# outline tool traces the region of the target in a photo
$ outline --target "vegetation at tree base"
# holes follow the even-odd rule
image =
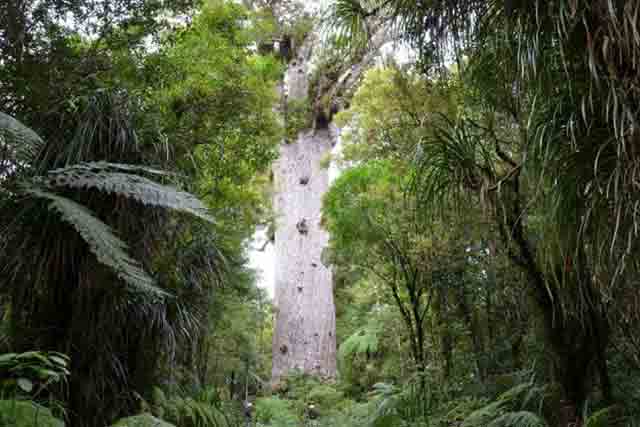
[[[317,11],[296,0],[191,0],[169,1],[8,0],[0,8],[0,426],[313,427],[414,427],[635,426],[640,421],[640,319],[637,143],[640,136],[640,3],[629,0],[522,1],[446,0],[411,2],[396,0],[334,0]],[[331,235],[320,262],[332,270],[336,306],[337,378],[319,378],[297,370],[270,383],[276,309],[248,262],[255,230],[278,223],[270,200],[277,191],[270,173],[282,144],[295,143],[300,130],[319,131],[319,118],[340,128],[340,146],[329,158],[341,170],[323,200],[321,224]],[[322,48],[310,57],[308,98],[289,100],[280,91],[306,37],[313,31]],[[377,47],[378,34],[388,34],[394,55],[380,57],[351,90],[345,90],[343,70]],[[312,176],[300,176],[293,184],[312,188]]]

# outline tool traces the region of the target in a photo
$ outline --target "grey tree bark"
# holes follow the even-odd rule
[[[276,214],[275,245],[276,260],[275,275],[275,325],[273,347],[272,381],[277,382],[280,377],[294,370],[325,377],[334,377],[336,373],[335,311],[331,270],[321,262],[322,250],[327,246],[329,237],[327,231],[323,229],[320,217],[322,198],[328,188],[328,170],[321,167],[321,160],[330,153],[335,136],[329,128],[317,129],[302,129],[295,139],[281,144],[280,155],[273,168],[275,189],[274,207]],[[310,63],[316,41],[309,36],[287,67],[284,84],[284,96],[286,101],[311,101],[308,96]]]
[[[384,41],[382,33],[377,36],[369,49],[349,58],[341,66],[339,76],[334,82],[321,75],[314,93],[309,93],[314,50],[318,48],[319,38],[312,32],[298,49],[294,48],[295,55],[289,62],[285,75],[283,91],[285,100],[284,104],[307,101],[313,118],[308,129],[302,129],[292,141],[285,141],[280,148],[280,155],[273,168],[275,189],[274,208],[276,216],[275,239],[275,325],[272,350],[273,354],[272,383],[276,384],[280,378],[293,370],[328,378],[336,377],[336,355],[335,310],[331,269],[322,264],[321,255],[329,240],[329,235],[322,226],[321,215],[322,199],[329,186],[328,169],[321,167],[322,160],[329,155],[339,132],[331,122],[331,115],[344,107],[359,79]]]

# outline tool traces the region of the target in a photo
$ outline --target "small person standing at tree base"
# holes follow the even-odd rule
[[[247,400],[243,400],[243,411],[245,419],[246,426],[249,427],[252,425],[252,416],[253,404]]]

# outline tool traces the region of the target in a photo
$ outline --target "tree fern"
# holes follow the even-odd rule
[[[338,354],[339,358],[342,363],[346,362],[347,357],[369,352],[374,354],[378,349],[379,340],[378,338],[379,328],[369,325],[368,326],[357,331],[344,341],[340,346]]]
[[[169,295],[155,286],[154,281],[140,266],[138,262],[128,256],[126,251],[127,245],[115,235],[107,225],[92,215],[90,211],[81,205],[69,199],[35,187],[28,187],[23,190],[34,197],[49,200],[49,208],[57,212],[63,220],[73,227],[82,237],[99,262],[113,270],[121,280],[143,293],[163,297]]]
[[[158,214],[157,210],[178,210],[211,221],[205,207],[194,196],[162,184],[176,179],[174,174],[148,166],[166,161],[152,152],[136,141],[136,127],[129,110],[117,113],[120,104],[111,103],[99,114],[79,116],[75,113],[65,122],[77,127],[73,140],[40,138],[19,122],[5,115],[0,116],[0,275],[0,290],[25,315],[12,317],[12,327],[19,332],[12,336],[17,347],[34,345],[54,349],[69,349],[76,369],[70,379],[70,388],[82,391],[68,400],[70,418],[80,425],[104,425],[116,414],[130,412],[138,402],[129,382],[132,377],[149,385],[154,379],[159,358],[150,354],[163,354],[163,359],[171,363],[175,357],[176,340],[197,327],[189,300],[183,300],[182,281],[172,282],[176,266],[159,266],[153,262],[162,251],[178,250],[173,241],[164,247],[159,238],[176,229],[170,217]],[[148,356],[141,365],[131,354],[142,351]],[[204,254],[200,257],[211,266],[219,260]],[[157,268],[154,272],[159,284],[144,269],[152,265]],[[179,298],[166,298],[174,284]],[[199,221],[193,223],[207,232],[211,230]],[[48,333],[54,329],[61,331],[57,336]],[[58,136],[69,134],[65,128]],[[218,244],[210,240],[208,248]]]

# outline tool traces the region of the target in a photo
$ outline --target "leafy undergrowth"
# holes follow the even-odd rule
[[[63,421],[54,417],[51,410],[34,402],[26,400],[0,400],[0,426],[31,427],[64,427]]]
[[[548,427],[558,425],[560,394],[559,388],[554,385],[539,384],[532,378],[516,376],[512,385],[492,397],[467,395],[444,398],[427,389],[429,382],[411,381],[401,387],[383,383],[376,384],[370,392],[357,399],[348,396],[342,391],[348,386],[337,382],[322,382],[315,378],[295,374],[279,383],[271,396],[258,398],[255,407],[255,427],[506,427]],[[590,427],[608,426],[613,427],[634,427],[634,417],[624,414],[617,405],[599,408],[583,408],[584,425]]]

